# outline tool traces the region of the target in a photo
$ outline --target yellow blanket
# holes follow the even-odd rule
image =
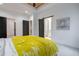
[[[25,56],[23,55],[32,56],[49,56],[56,55],[56,54],[58,50],[58,49],[54,41],[40,37],[36,36],[15,36],[15,38],[14,36],[12,40],[17,52],[19,56]]]

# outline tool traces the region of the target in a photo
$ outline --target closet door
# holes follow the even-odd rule
[[[29,21],[23,20],[23,35],[29,35]]]
[[[14,21],[16,20],[9,18],[7,18],[7,37],[11,37],[14,36]]]
[[[6,18],[4,17],[0,17],[0,38],[6,38],[7,36],[7,32],[6,25],[7,27],[6,22]]]
[[[39,19],[39,35],[40,37],[44,37],[44,19]]]

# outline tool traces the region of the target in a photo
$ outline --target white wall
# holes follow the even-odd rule
[[[8,37],[11,36],[15,33],[13,33],[14,32],[14,28],[13,27],[11,27],[13,23],[10,23],[15,21],[16,22],[16,35],[18,35],[21,36],[24,33],[22,32],[23,30],[22,30],[22,22],[23,20],[29,20],[29,17],[27,15],[24,15],[22,16],[22,15],[21,16],[20,15],[19,16],[16,14],[15,16],[14,14],[11,14],[12,13],[6,12],[6,11],[2,11],[2,10],[0,10],[0,16],[5,17],[7,18],[7,32],[8,32]],[[9,28],[10,26],[11,28]],[[13,31],[13,32],[10,31]],[[13,21],[13,20],[15,20]],[[11,24],[9,25],[9,24]],[[16,15],[17,15],[17,16]],[[10,20],[10,21],[9,21]],[[12,20],[12,21],[11,20]],[[10,25],[11,25],[11,26]],[[13,25],[14,26],[14,25]],[[13,29],[12,29],[13,28]]]
[[[39,15],[38,19],[44,17],[52,15],[54,15],[54,17],[52,19],[52,40],[53,38],[56,42],[67,45],[74,47],[79,48],[78,44],[79,46],[79,33],[78,35],[79,29],[79,7],[78,9],[79,4],[54,4],[53,6],[53,4],[47,8],[38,10],[38,17]],[[56,20],[60,18],[64,18],[62,17],[70,17],[70,30],[56,30]]]
[[[37,11],[36,9],[33,13],[33,17],[32,24],[32,35],[34,35],[38,36],[38,32],[39,34],[38,29],[39,29],[38,24],[38,19],[37,21],[38,17],[37,19],[38,16]]]
[[[23,20],[28,20],[28,21],[30,20],[26,17],[27,18],[20,16],[18,18],[17,16],[15,23],[16,21],[16,35],[18,36],[22,36],[23,34]]]

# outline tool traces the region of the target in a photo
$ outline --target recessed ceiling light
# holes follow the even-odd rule
[[[28,13],[27,9],[25,12],[26,13]]]

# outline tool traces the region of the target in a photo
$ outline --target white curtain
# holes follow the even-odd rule
[[[15,19],[7,18],[7,37],[11,37],[14,36],[14,25]]]
[[[52,24],[51,23],[52,17],[48,18],[47,17],[44,21],[44,29],[45,33],[44,31],[44,37],[47,38],[51,38],[51,26]]]

